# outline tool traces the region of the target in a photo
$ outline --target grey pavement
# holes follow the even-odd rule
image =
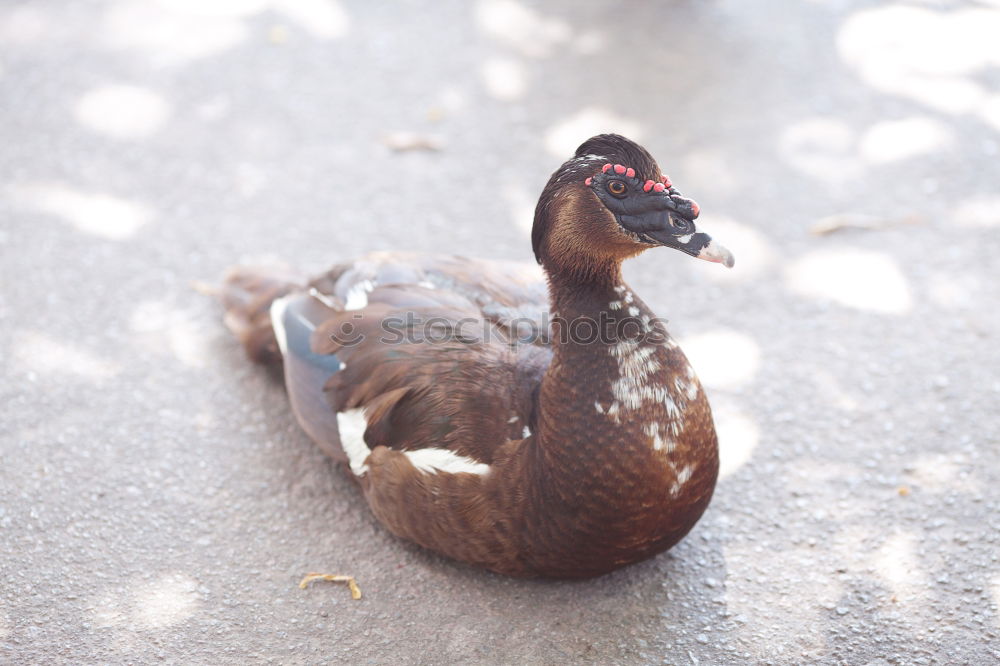
[[[595,2],[337,2],[333,0],[96,0],[70,3],[8,0],[0,8],[0,511],[0,662],[14,664],[315,664],[991,664],[1000,659],[1000,351],[1000,45],[1000,3],[904,0]],[[711,508],[688,538],[668,553],[593,582],[511,580],[447,561],[393,538],[373,520],[355,487],[297,429],[278,381],[246,361],[221,324],[218,305],[192,288],[240,261],[284,261],[312,271],[369,250],[397,248],[530,261],[530,212],[547,175],[588,135],[602,131],[625,132],[651,149],[683,192],[701,203],[705,228],[736,254],[734,271],[659,249],[627,265],[626,277],[682,342],[710,393],[722,441],[723,473]],[[356,575],[365,597],[355,602],[341,585],[296,586],[308,570]]]

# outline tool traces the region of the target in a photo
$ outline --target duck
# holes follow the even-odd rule
[[[253,361],[280,369],[295,418],[307,435],[356,482],[373,515],[390,533],[449,558],[510,576],[579,579],[599,576],[664,552],[688,534],[709,505],[719,473],[718,444],[710,405],[695,372],[664,323],[622,278],[622,262],[651,249],[664,247],[732,268],[733,255],[696,226],[700,206],[680,193],[646,149],[619,134],[602,134],[588,139],[551,176],[538,199],[531,235],[535,264],[399,252],[375,252],[307,278],[289,270],[239,266],[229,271],[220,290],[225,322]]]

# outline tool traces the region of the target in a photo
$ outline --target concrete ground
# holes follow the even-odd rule
[[[721,0],[616,3],[509,0],[375,3],[328,0],[99,0],[71,3],[11,0],[0,6],[0,330],[4,382],[0,388],[0,663],[742,664],[988,664],[1000,659],[1000,408],[1000,194],[1000,2],[932,0],[796,2]],[[705,228],[736,253],[733,272],[660,249],[626,267],[631,285],[671,324],[708,388],[720,430],[724,469],[713,505],[688,538],[666,555],[591,582],[518,581],[456,565],[395,539],[374,522],[358,493],[295,426],[279,383],[247,362],[223,328],[217,304],[192,289],[192,280],[213,281],[233,262],[271,257],[313,270],[368,250],[396,248],[529,260],[530,210],[548,175],[587,135],[614,130],[640,139],[702,208]],[[365,597],[355,602],[340,585],[295,586],[308,570],[356,575]],[[398,150],[429,142],[440,150]]]

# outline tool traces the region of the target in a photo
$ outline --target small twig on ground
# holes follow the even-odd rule
[[[392,150],[396,152],[417,151],[425,151],[436,152],[442,150],[442,143],[437,139],[432,137],[411,132],[395,132],[383,136],[383,143]]]
[[[220,292],[219,286],[199,280],[191,280],[189,284],[195,291],[203,295],[214,297],[218,296]]]
[[[306,589],[310,583],[316,580],[321,580],[333,582],[346,582],[351,592],[352,599],[359,600],[363,597],[361,591],[353,576],[316,573],[307,573],[299,584],[300,589]]]
[[[842,213],[823,218],[815,223],[810,229],[811,233],[817,235],[827,235],[845,229],[880,230],[898,226],[922,223],[923,219],[919,216],[913,214],[895,218],[889,218],[871,215],[852,213]]]

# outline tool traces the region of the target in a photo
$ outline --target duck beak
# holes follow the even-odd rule
[[[731,252],[720,244],[709,238],[708,242],[699,252],[696,257],[707,261],[724,264],[727,268],[732,268],[735,262],[734,257]]]
[[[697,230],[692,219],[688,218],[675,219],[673,224],[665,224],[660,228],[653,230],[646,230],[642,234],[657,244],[679,250],[691,256],[708,261],[722,264],[729,268],[734,266],[735,261],[732,253],[705,233]]]

